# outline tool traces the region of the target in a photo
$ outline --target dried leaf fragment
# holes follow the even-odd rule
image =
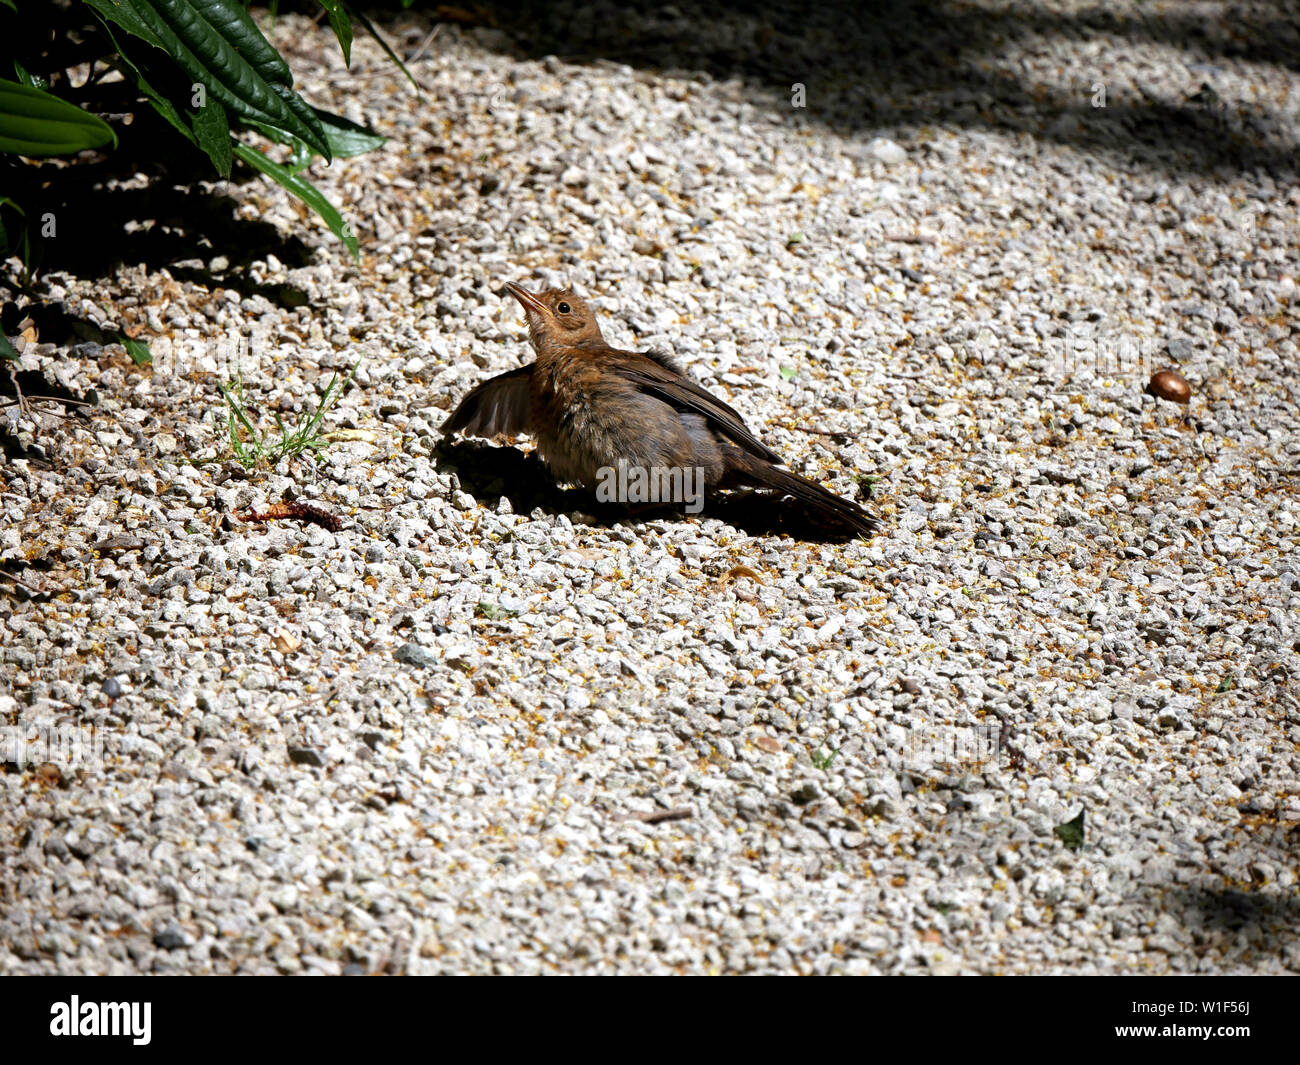
[[[339,518],[322,508],[313,504],[300,502],[279,502],[269,505],[265,510],[257,511],[250,509],[236,510],[233,515],[242,522],[263,522],[281,519],[294,519],[317,525],[335,533],[343,527]]]

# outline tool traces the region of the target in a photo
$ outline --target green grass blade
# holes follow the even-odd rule
[[[307,180],[271,160],[261,152],[245,144],[235,143],[233,147],[234,154],[245,163],[266,174],[313,209],[350,251],[355,261],[360,262],[357,238],[336,207]]]
[[[355,10],[344,1],[343,6],[350,16],[358,21],[369,35],[378,43],[388,56],[402,71],[416,90],[417,97],[420,96],[420,87],[404,63],[380,35],[370,20],[363,14]]]

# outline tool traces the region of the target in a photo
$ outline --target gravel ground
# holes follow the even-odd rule
[[[1300,821],[1300,454],[1296,394],[1300,190],[1288,168],[1300,142],[1295,4],[895,4],[871,19],[774,7],[689,21],[674,8],[587,17],[550,7],[546,29],[446,25],[411,67],[426,91],[418,100],[373,45],[359,41],[349,75],[327,30],[287,16],[274,29],[308,98],[390,135],[383,150],[313,171],[361,234],[361,268],[298,203],[262,181],[222,186],[241,225],[274,225],[278,250],[238,262],[238,243],[117,270],[101,281],[49,274],[47,297],[89,321],[140,331],[156,361],[141,371],[116,346],[28,344],[23,364],[103,402],[87,415],[20,427],[35,450],[4,465],[0,553],[36,596],[0,580],[0,713],[10,745],[0,798],[0,973],[265,972],[1271,973],[1300,970],[1296,832]],[[612,520],[548,481],[521,446],[442,440],[438,423],[472,384],[528,357],[520,313],[500,282],[570,282],[595,298],[611,343],[671,351],[799,470],[854,498],[869,489],[885,529],[871,540],[829,545],[794,538],[774,505],[745,499],[690,519]],[[313,408],[331,375],[361,358],[353,387],[326,418],[330,449],[248,474],[231,461],[218,384],[239,374],[257,419]],[[1151,370],[1177,366],[1194,389],[1187,410],[1143,394]],[[319,505],[342,525],[235,517],[280,501]],[[387,26],[398,49],[414,54],[431,25],[409,16]],[[76,736],[83,747],[16,755],[13,739]]]

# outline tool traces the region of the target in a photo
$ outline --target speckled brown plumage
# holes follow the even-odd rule
[[[706,491],[748,486],[769,489],[794,497],[815,517],[850,532],[871,533],[879,522],[856,504],[780,467],[781,459],[753,435],[737,412],[688,377],[667,356],[614,349],[604,339],[589,304],[569,289],[550,289],[535,295],[513,283],[506,287],[523,307],[537,361],[487,380],[468,393],[443,426],[443,431],[484,437],[532,435],[546,464],[559,480],[595,488],[603,469],[625,465],[650,469],[695,468],[702,471]]]

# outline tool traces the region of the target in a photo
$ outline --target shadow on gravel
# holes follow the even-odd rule
[[[509,35],[519,53],[532,59],[554,54],[567,62],[613,61],[657,71],[703,72],[716,79],[742,78],[754,101],[796,121],[811,121],[850,131],[872,131],[905,136],[929,125],[1025,134],[1094,151],[1118,151],[1144,164],[1200,172],[1260,169],[1275,175],[1296,173],[1294,118],[1261,110],[1251,113],[1229,107],[1219,98],[1229,72],[1218,64],[1244,62],[1300,69],[1300,21],[1290,0],[1262,1],[1216,21],[1192,4],[1182,10],[1113,12],[1102,2],[1066,15],[1026,2],[985,10],[954,1],[888,0],[873,4],[814,4],[786,1],[623,4],[611,0],[497,0],[478,6],[479,23],[494,24]],[[1048,53],[1053,41],[1095,42],[1121,54],[1139,43],[1168,49],[1179,90],[1142,82],[1142,69],[1106,87],[1107,107],[1093,107],[1098,75],[1085,64],[1061,71]],[[1003,59],[1011,42],[1029,42],[1028,53],[1044,57],[1042,81],[1022,66],[1013,71]],[[791,107],[792,85],[805,85],[807,108]]]
[[[443,438],[434,452],[435,467],[440,473],[457,475],[462,490],[483,506],[494,509],[501,497],[507,498],[514,513],[527,514],[539,507],[550,513],[568,512],[581,501],[590,504],[590,498],[577,491],[559,489],[539,459],[514,447],[493,446],[486,443]]]
[[[49,403],[59,410],[85,405],[94,407],[97,402],[95,398],[79,395],[57,383],[49,380],[41,372],[12,369],[13,363],[0,369],[0,404],[12,411],[18,407],[20,396],[25,403],[34,404]]]
[[[435,452],[435,468],[442,473],[456,473],[463,491],[484,507],[493,509],[504,496],[516,514],[527,514],[538,508],[551,515],[563,513],[574,523],[606,528],[661,519],[685,521],[707,517],[719,519],[755,537],[786,535],[805,542],[844,543],[854,535],[819,528],[795,501],[757,492],[739,491],[708,499],[701,515],[689,515],[669,506],[630,511],[625,506],[600,502],[585,490],[559,488],[542,462],[532,453],[475,442],[443,440]]]
[[[31,463],[36,469],[51,469],[52,465],[45,451],[37,443],[30,446],[25,445],[19,436],[4,429],[0,429],[0,452],[4,457],[7,463],[16,460],[25,460]]]
[[[258,294],[279,305],[296,306],[306,302],[305,295],[284,285],[256,285],[245,277],[245,266],[272,253],[291,268],[313,260],[313,252],[298,236],[282,236],[276,226],[260,218],[239,218],[237,201],[212,190],[219,177],[210,160],[140,99],[140,91],[128,81],[109,76],[101,65],[92,80],[74,72],[59,92],[98,113],[117,116],[115,147],[36,161],[0,153],[0,188],[25,214],[31,266],[38,272],[64,271],[84,279],[110,276],[119,266],[170,269],[175,277],[239,290],[243,296]],[[87,28],[95,21],[80,4],[46,5],[40,20],[3,20],[9,49],[26,69],[45,74],[78,71],[91,59],[112,51],[111,41]],[[187,100],[194,89],[187,76],[163,63],[150,77],[154,89],[170,100]],[[233,181],[262,180],[245,168],[236,168]],[[211,261],[219,256],[227,258],[227,266],[210,272]],[[128,50],[149,48],[136,42]]]
[[[1215,891],[1202,889],[1177,891],[1182,903],[1181,911],[1183,923],[1198,925],[1208,932],[1223,932],[1242,938],[1253,948],[1263,950],[1278,949],[1300,929],[1300,898],[1228,889]]]
[[[297,236],[284,237],[270,222],[237,218],[235,199],[205,191],[197,181],[211,179],[213,174],[171,174],[159,168],[147,176],[117,174],[105,161],[47,172],[47,167],[28,167],[23,171],[3,170],[3,177],[11,182],[6,192],[25,205],[30,218],[36,220],[30,228],[35,262],[43,272],[62,270],[81,277],[105,277],[120,265],[142,265],[151,271],[167,267],[177,280],[192,280],[211,288],[234,287],[245,296],[260,294],[276,305],[295,307],[306,303],[306,294],[285,285],[257,285],[244,277],[245,267],[271,253],[291,268],[306,265],[312,260],[312,250]],[[215,274],[204,265],[220,254],[229,266]],[[42,218],[54,224],[54,235],[41,237]]]

